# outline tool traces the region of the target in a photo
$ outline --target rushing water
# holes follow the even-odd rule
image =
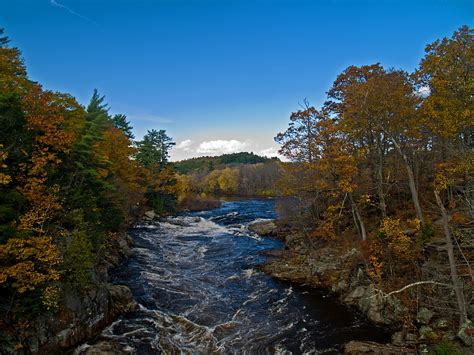
[[[223,203],[220,208],[209,211],[190,213],[167,219],[153,225],[140,225],[130,230],[135,242],[133,257],[115,272],[116,282],[130,287],[135,298],[140,305],[140,309],[121,318],[103,332],[101,337],[115,339],[138,354],[177,353],[283,353],[287,351],[294,353],[330,351],[345,342],[356,339],[387,341],[384,331],[368,324],[362,316],[319,291],[280,282],[256,270],[256,265],[264,261],[261,251],[283,247],[280,241],[256,236],[247,230],[248,223],[258,219],[275,218],[274,200],[244,200]]]

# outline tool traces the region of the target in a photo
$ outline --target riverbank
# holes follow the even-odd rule
[[[131,255],[132,240],[126,233],[122,232],[109,239],[94,268],[94,280],[92,284],[81,292],[75,289],[64,287],[57,311],[42,315],[31,320],[24,328],[10,329],[2,333],[3,337],[0,346],[0,353],[33,354],[42,354],[65,353],[81,343],[96,336],[119,316],[136,308],[137,304],[133,298],[130,290],[127,286],[110,283],[110,271]]]
[[[392,333],[391,344],[378,344],[379,348],[378,353],[398,353],[415,353],[423,349],[433,349],[437,343],[444,341],[452,342],[456,340],[456,333],[449,331],[446,320],[438,317],[431,311],[425,308],[418,309],[418,313],[412,314],[413,310],[406,307],[396,294],[387,294],[375,287],[373,281],[367,273],[367,266],[362,255],[362,251],[349,243],[339,244],[328,241],[315,241],[296,233],[290,233],[282,237],[285,243],[285,249],[272,251],[265,254],[270,258],[258,268],[264,272],[279,280],[305,285],[326,291],[338,297],[343,304],[357,308],[373,323],[389,328]],[[377,349],[377,343],[353,342],[347,345],[346,353],[353,354],[366,352],[371,353]],[[415,323],[408,327],[406,319],[415,318]],[[457,343],[460,350],[463,344]]]

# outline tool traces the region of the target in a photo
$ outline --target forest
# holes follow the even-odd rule
[[[301,109],[291,114],[289,128],[274,138],[281,146],[280,153],[290,161],[281,163],[282,172],[280,185],[284,194],[298,197],[297,209],[294,205],[281,207],[286,217],[279,222],[304,234],[308,243],[346,245],[341,254],[355,247],[363,252],[366,269],[373,284],[385,294],[396,294],[410,310],[405,321],[407,327],[413,327],[416,321],[416,311],[421,302],[452,320],[457,326],[472,325],[474,274],[472,267],[473,255],[474,171],[474,30],[464,25],[450,37],[438,40],[428,45],[417,69],[412,74],[395,68],[384,68],[380,63],[349,67],[339,74],[328,91],[325,103],[319,109],[304,101]]]
[[[280,175],[279,160],[275,158],[271,158],[262,157],[252,153],[241,152],[241,153],[226,154],[214,157],[199,157],[172,163],[173,166],[179,174],[178,178],[184,188],[182,192],[192,197],[197,200],[207,196],[215,196],[265,197],[278,196],[277,183]]]
[[[82,106],[70,95],[46,90],[40,84],[30,80],[18,49],[9,47],[7,36],[1,36],[0,42],[0,159],[0,330],[11,329],[19,325],[26,327],[30,320],[45,312],[55,313],[60,305],[61,294],[67,289],[79,292],[95,282],[95,269],[105,247],[121,231],[138,218],[144,209],[153,209],[161,213],[174,211],[178,189],[174,170],[168,166],[168,153],[174,143],[164,130],[149,130],[142,140],[135,142],[130,124],[124,114],[111,115],[103,97],[95,90],[87,107]]]
[[[453,324],[472,332],[474,272],[471,263],[474,258],[474,45],[474,29],[463,25],[452,36],[429,43],[417,69],[412,74],[396,68],[385,68],[379,63],[348,67],[337,76],[322,107],[313,107],[307,100],[291,115],[288,129],[275,137],[283,160],[265,158],[249,153],[197,158],[180,162],[169,162],[169,153],[175,144],[163,129],[150,129],[141,140],[135,140],[131,124],[123,113],[112,115],[103,95],[95,89],[87,106],[80,105],[70,94],[50,91],[30,79],[18,48],[9,46],[9,38],[0,30],[0,257],[0,331],[27,328],[32,320],[40,314],[58,315],[64,293],[72,291],[80,293],[98,281],[95,270],[108,244],[150,209],[163,216],[188,207],[193,200],[227,196],[265,197],[285,196],[280,204],[278,225],[282,233],[301,233],[309,246],[339,245],[343,254],[354,247],[362,252],[365,269],[373,285],[385,295],[396,294],[408,310],[404,326],[413,328],[419,300],[429,295],[424,304],[442,314]],[[440,258],[436,268],[426,268],[427,262]]]

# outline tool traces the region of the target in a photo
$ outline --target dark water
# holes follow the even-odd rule
[[[281,242],[256,236],[247,230],[248,223],[260,218],[275,218],[274,200],[244,200],[223,203],[222,207],[211,211],[190,213],[168,219],[157,224],[137,226],[130,231],[135,241],[134,256],[115,272],[116,283],[129,285],[141,309],[121,318],[103,332],[102,337],[115,339],[137,354],[175,353],[280,353],[291,352],[296,354],[306,352],[316,353],[333,348],[335,354],[338,345],[354,339],[381,341],[388,340],[384,331],[368,324],[362,316],[321,292],[280,282],[256,270],[255,266],[265,260],[259,253],[263,251],[282,247]]]

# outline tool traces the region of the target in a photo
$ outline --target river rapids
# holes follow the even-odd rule
[[[361,314],[342,305],[323,292],[278,281],[257,270],[256,266],[266,260],[261,252],[284,247],[280,241],[255,235],[247,229],[248,224],[259,219],[276,218],[274,199],[224,202],[220,208],[208,211],[187,213],[164,219],[154,224],[138,225],[129,231],[135,242],[132,257],[114,272],[114,282],[129,286],[140,306],[138,310],[121,317],[101,333],[100,339],[114,339],[132,354],[163,354],[188,353],[195,354],[262,353],[267,354],[338,353],[338,346],[351,340],[364,340],[383,341],[388,340],[385,331],[369,324]],[[88,348],[86,343],[76,353],[81,353]]]

